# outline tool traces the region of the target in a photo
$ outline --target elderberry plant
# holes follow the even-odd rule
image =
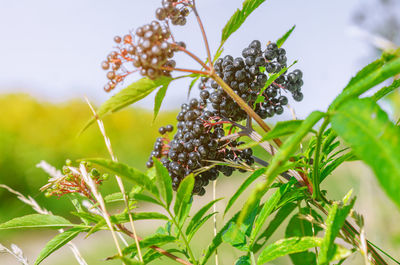
[[[360,160],[371,167],[386,194],[400,208],[400,156],[397,148],[400,143],[400,129],[378,105],[377,101],[400,86],[399,80],[395,80],[368,98],[364,96],[365,92],[400,73],[400,50],[384,51],[381,57],[358,72],[330,105],[326,112],[314,111],[306,119],[278,122],[272,129],[264,120],[282,114],[288,103],[288,94],[297,102],[303,99],[303,71],[290,69],[295,62],[289,65],[283,44],[293,31],[294,27],[276,41],[265,43],[253,39],[240,55],[222,57],[224,43],[265,0],[245,0],[242,9],[238,9],[223,29],[220,46],[212,58],[205,30],[194,0],[163,0],[161,7],[154,12],[157,18],[123,37],[115,36],[116,47],[101,64],[109,80],[103,89],[108,92],[121,86],[128,75],[139,72],[143,78],[120,90],[96,111],[91,106],[94,116],[87,126],[97,121],[112,159],[92,158],[66,163],[62,173],[48,166],[43,168],[53,176],[42,189],[49,196],[69,196],[76,208],[74,214],[80,218],[81,223],[74,223],[45,211],[13,219],[0,225],[0,229],[33,228],[64,228],[42,250],[34,264],[39,264],[49,255],[81,233],[93,236],[98,230],[110,230],[117,252],[107,260],[119,259],[125,264],[147,264],[157,259],[168,258],[173,262],[189,265],[220,264],[226,254],[217,250],[221,244],[228,244],[239,253],[234,264],[265,264],[283,256],[289,256],[293,264],[349,264],[348,257],[362,255],[366,264],[389,264],[389,260],[399,263],[395,258],[366,238],[363,217],[353,209],[355,202],[351,191],[340,201],[329,200],[329,190],[321,190],[320,185],[335,169],[345,162]],[[149,169],[145,173],[117,161],[100,118],[140,100],[158,88],[154,112],[156,117],[170,82],[183,78],[192,79],[189,90],[198,82],[201,96],[182,103],[176,122],[159,128],[160,137],[156,139],[153,150],[146,165]],[[223,223],[214,221],[215,232],[212,241],[200,250],[193,249],[193,238],[198,236],[197,232],[218,213],[218,202],[223,198],[214,198],[196,211],[191,210],[192,203],[206,192],[205,187],[212,181],[214,194],[218,188],[216,180],[220,174],[230,177],[236,170],[241,178],[245,172],[250,173],[225,204]],[[189,50],[184,42],[175,42],[171,26],[184,26],[191,17],[197,20],[208,56],[205,60]],[[166,223],[144,239],[135,228],[136,220],[162,219]],[[178,68],[173,58],[175,51],[184,53],[199,63],[200,70]],[[101,193],[101,184],[108,179],[110,174],[115,177],[121,192],[106,195]],[[164,209],[159,212],[137,212],[134,206],[136,202],[145,202]],[[124,209],[121,213],[110,214],[110,202],[122,201]],[[243,204],[239,199],[243,192],[258,180],[257,184]],[[261,146],[269,155],[256,157],[251,149],[255,146]],[[270,238],[280,226],[286,226],[280,240],[274,241]],[[132,191],[126,191],[122,180],[134,183]],[[81,256],[74,251],[79,264],[86,264]],[[233,205],[240,207],[240,211],[232,213]],[[320,120],[322,125],[314,129]]]

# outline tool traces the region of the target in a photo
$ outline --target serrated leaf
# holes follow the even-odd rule
[[[51,254],[69,242],[82,232],[86,230],[85,228],[72,228],[57,235],[47,243],[45,247],[42,249],[37,258],[34,264],[37,265],[39,264]]]
[[[240,28],[240,27],[251,13],[261,5],[266,0],[245,0],[243,3],[242,9],[237,9],[236,11],[224,27],[222,31],[221,42],[221,47],[225,41],[230,37],[230,35]]]
[[[335,259],[336,248],[334,242],[334,241],[340,230],[343,226],[347,217],[351,210],[354,205],[355,200],[353,199],[349,204],[344,206],[340,207],[338,203],[334,203],[329,211],[329,213],[325,223],[326,227],[325,235],[322,242],[317,261],[318,265],[327,265]]]
[[[276,43],[279,48],[282,46],[289,37],[294,30],[296,26],[295,24],[291,29],[286,32],[282,37],[278,39]]]
[[[185,234],[188,235],[198,223],[202,218],[207,211],[217,202],[221,200],[221,198],[219,199],[217,199],[210,202],[201,208],[192,218],[187,227]]]
[[[398,88],[400,87],[400,79],[398,79],[394,81],[393,82],[390,86],[386,86],[377,91],[371,98],[372,100],[377,101],[384,97],[386,95]]]
[[[279,257],[284,256],[295,253],[302,252],[315,247],[321,246],[323,239],[315,237],[292,237],[290,238],[282,239],[272,244],[267,246],[262,252],[259,257],[257,263],[260,265],[273,260]],[[334,255],[332,260],[339,260],[348,257],[352,252],[339,245],[335,245],[335,250]]]
[[[154,122],[158,114],[166,94],[166,92],[172,79],[171,80],[163,84],[158,91],[155,97],[153,120],[153,122]]]
[[[86,161],[90,162],[106,169],[110,171],[114,174],[119,176],[139,186],[157,196],[159,195],[157,188],[153,183],[148,176],[138,170],[131,167],[123,163],[115,162],[111,160],[107,159],[97,158],[93,158],[91,159],[83,159]]]
[[[290,214],[297,206],[297,205],[293,203],[289,203],[280,208],[275,216],[268,225],[267,227],[261,234],[256,241],[257,242],[261,241],[262,240],[265,242],[269,239],[276,230]],[[254,248],[253,246],[253,251],[256,252],[262,247],[262,244],[255,244]]]
[[[155,245],[160,246],[176,241],[176,238],[172,236],[168,235],[155,234],[150,236],[149,236],[139,241],[139,244],[141,249]],[[135,254],[137,250],[137,247],[135,242],[127,247],[122,250],[122,251],[124,255],[131,254]]]
[[[172,184],[171,176],[170,176],[168,171],[163,165],[157,158],[153,157],[154,164],[156,169],[156,183],[161,194],[168,208],[170,206],[172,199],[173,195]]]
[[[180,184],[177,191],[175,204],[174,207],[174,212],[180,222],[187,217],[186,214],[187,210],[186,208],[192,204],[189,203],[192,196],[192,193],[194,185],[194,175],[190,174],[183,179]]]
[[[349,100],[356,98],[371,88],[379,84],[387,79],[400,73],[400,52],[397,52],[393,54],[384,54],[381,59],[379,59],[367,66],[358,73],[357,74],[344,89],[343,92],[338,95],[329,107],[329,110],[334,110],[338,108],[341,104]]]
[[[103,117],[114,112],[116,112],[140,100],[148,95],[157,88],[161,86],[168,86],[173,79],[170,77],[163,76],[158,79],[154,80],[145,77],[131,84],[123,89],[103,103],[97,111],[97,114],[99,118]],[[89,120],[80,133],[86,130],[96,119],[92,118],[93,119]]]
[[[298,148],[301,141],[319,120],[325,116],[326,114],[318,111],[314,111],[304,120],[299,129],[286,140],[282,145],[278,152],[276,153],[267,169],[266,174],[266,180],[264,183],[260,183],[253,191],[246,202],[242,210],[238,223],[240,224],[248,214],[253,208],[260,200],[266,192],[268,188],[272,183],[284,167],[286,162],[290,157]]]
[[[242,184],[231,198],[228,203],[225,209],[224,214],[225,215],[239,197],[246,189],[247,187],[263,174],[265,173],[266,169],[267,168],[260,168],[253,172]]]
[[[13,229],[41,228],[57,229],[76,226],[69,221],[62,217],[53,215],[39,214],[31,214],[20,217],[15,218],[4,223],[0,224],[0,230]]]
[[[400,154],[399,150],[400,142],[400,128],[393,124],[385,112],[380,108],[378,104],[371,100],[366,98],[361,100],[357,99],[344,103],[332,116],[332,127],[353,149],[354,154],[361,159],[372,168],[379,182],[386,193],[394,202],[400,208],[400,199],[399,195],[400,185]]]

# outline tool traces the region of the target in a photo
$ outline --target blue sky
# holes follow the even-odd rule
[[[61,1],[39,0],[15,0],[0,3],[0,57],[2,61],[0,65],[0,92],[28,92],[44,100],[51,100],[57,102],[72,98],[81,98],[86,95],[97,104],[112,96],[101,89],[106,81],[105,74],[98,65],[113,47],[113,36],[124,33],[154,19],[154,9],[160,5],[161,0],[77,0]],[[300,103],[293,104],[299,117],[303,117],[313,110],[324,110],[329,102],[335,97],[359,68],[368,61],[364,59],[370,55],[370,47],[362,41],[347,33],[351,23],[351,16],[361,1],[336,0],[330,1],[307,0],[303,1],[287,0],[268,0],[248,18],[243,27],[234,34],[225,45],[225,52],[236,56],[254,39],[258,39],[265,43],[270,40],[276,40],[293,25],[297,26],[295,31],[285,45],[289,61],[300,60],[296,66],[304,72],[304,90],[305,99]],[[203,19],[213,52],[218,47],[221,30],[226,21],[241,4],[242,0],[198,0],[198,9]],[[174,33],[178,40],[187,40],[188,48],[204,58],[205,53],[196,22],[192,18],[186,27],[176,27]],[[176,108],[185,101],[188,81],[179,81],[172,85],[168,91],[163,109]],[[180,55],[177,66],[199,67],[189,59]],[[152,109],[154,94],[137,105]]]

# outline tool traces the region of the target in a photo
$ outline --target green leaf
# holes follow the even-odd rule
[[[290,238],[282,239],[272,244],[267,246],[262,252],[259,257],[257,263],[260,265],[273,260],[279,257],[284,256],[291,254],[305,251],[309,249],[321,246],[323,239],[315,237],[292,237]],[[335,245],[335,251],[332,260],[339,260],[348,257],[352,252],[339,245]]]
[[[110,171],[114,174],[119,176],[139,186],[157,196],[159,195],[157,188],[153,183],[148,176],[138,170],[131,167],[123,163],[115,162],[111,160],[107,159],[97,158],[93,158],[91,159],[83,159],[86,161],[90,162],[106,169]]]
[[[289,37],[294,30],[296,26],[295,24],[291,29],[286,32],[282,37],[278,39],[276,43],[279,48],[280,48]]]
[[[195,223],[191,229],[188,234],[188,241],[190,242],[193,237],[198,230],[213,216],[218,213],[216,212],[214,212],[210,214],[201,219],[196,223]]]
[[[263,137],[261,141],[265,141],[292,134],[298,131],[301,126],[303,122],[303,120],[291,120],[287,121],[277,122],[273,129],[263,136]]]
[[[154,234],[139,241],[139,244],[141,249],[155,245],[156,246],[160,246],[176,241],[176,238],[172,236],[168,235]],[[127,247],[122,250],[122,251],[124,255],[131,254],[136,254],[137,250],[136,243],[133,243]]]
[[[304,215],[310,215],[318,221],[322,221],[322,219],[315,211],[310,208],[301,208],[299,213],[293,216],[289,222],[286,228],[285,235],[286,238],[298,236],[296,237],[311,236],[316,236],[318,232],[322,230],[319,226],[314,225],[307,220],[302,217]],[[311,265],[316,264],[316,255],[312,252],[305,251],[303,252],[295,253],[290,255],[291,260],[294,265]]]
[[[120,257],[122,256],[117,256],[111,259],[119,259],[123,261],[123,264],[128,265],[144,265],[144,263],[134,259],[132,259],[124,256]]]
[[[251,265],[251,261],[249,256],[241,256],[235,263],[235,265]]]
[[[76,226],[64,218],[59,216],[42,214],[32,214],[19,217],[15,218],[4,223],[0,224],[0,230],[13,229],[41,228],[57,229]]]
[[[238,249],[243,251],[247,251],[249,250],[247,245],[246,234],[242,226],[240,229],[235,223],[231,223],[227,230],[223,233],[222,238],[224,242],[228,243],[234,247]]]
[[[328,164],[321,170],[320,180],[321,182],[330,174],[339,166],[343,163],[350,160],[354,158],[354,156],[353,152],[348,152],[350,153],[346,153],[346,154],[339,157]]]
[[[258,243],[262,240],[265,242],[269,239],[276,230],[290,214],[297,206],[297,205],[293,203],[289,203],[280,208],[275,216],[268,225],[267,227],[261,234],[256,241],[257,243],[257,244],[254,245],[253,250],[254,252],[258,252],[258,251],[262,246],[263,244]]]
[[[349,204],[344,206],[340,207],[338,203],[334,203],[329,211],[329,213],[325,223],[326,227],[325,235],[323,239],[317,261],[319,265],[327,265],[335,259],[335,255],[337,250],[336,246],[334,245],[334,241],[340,230],[343,226],[345,222],[346,218],[350,212],[354,204],[355,200],[353,199]]]
[[[341,104],[351,99],[356,98],[371,88],[379,84],[387,79],[400,73],[400,53],[396,52],[395,54],[384,54],[381,58],[367,66],[358,73],[350,82],[345,88],[342,93],[340,93],[332,103],[329,108],[329,110],[334,110],[338,108]]]
[[[231,198],[228,203],[225,209],[224,214],[225,215],[239,197],[246,189],[247,187],[263,174],[265,173],[266,169],[267,168],[260,168],[253,172],[242,184]]]
[[[183,179],[179,186],[177,191],[175,204],[174,207],[174,212],[180,222],[186,218],[188,216],[185,216],[187,212],[187,207],[190,207],[191,204],[189,203],[192,196],[192,193],[194,185],[194,175],[190,174]]]
[[[386,95],[398,88],[400,87],[400,79],[398,79],[394,81],[390,86],[386,86],[382,88],[374,94],[371,98],[372,100],[377,101],[384,97]]]
[[[352,147],[355,154],[372,168],[381,186],[398,207],[400,207],[400,197],[398,196],[400,188],[400,154],[399,150],[400,142],[400,128],[392,123],[385,112],[380,108],[378,104],[369,99],[357,99],[345,103],[332,115],[332,128]]]
[[[157,158],[153,157],[154,164],[156,169],[156,182],[161,195],[166,203],[167,207],[169,207],[171,203],[173,195],[172,185],[172,181],[168,171],[163,165]]]
[[[173,79],[170,77],[163,76],[158,79],[154,80],[145,77],[133,83],[127,87],[123,89],[103,103],[97,111],[97,114],[99,118],[103,117],[114,112],[116,112],[140,100],[148,95],[157,88],[163,86],[168,86]],[[89,120],[82,130],[81,133],[87,129],[96,119],[92,118],[93,119]]]
[[[290,66],[282,68],[278,73],[273,73],[275,74],[270,75],[266,83],[263,88],[259,91],[258,96],[254,104],[253,103],[253,108],[255,108],[257,103],[260,103],[265,101],[265,97],[262,96],[262,95],[267,88],[280,76],[283,74],[294,65],[298,62],[296,61],[294,61]]]
[[[221,47],[230,36],[233,33],[240,28],[240,27],[251,13],[256,9],[264,2],[267,0],[245,0],[243,3],[242,9],[237,9],[237,10],[230,19],[225,26],[222,32],[221,43]]]
[[[151,197],[144,194],[137,193],[137,194],[130,195],[130,197],[138,201],[148,202],[151,203],[156,204],[163,207],[165,206],[157,200]]]
[[[261,253],[258,259],[257,264],[263,264],[273,260],[279,257],[284,256],[295,253],[303,252],[311,248],[317,247],[322,242],[322,238],[308,237],[292,237],[290,238],[286,238],[278,241],[272,244],[267,246]]]
[[[265,175],[267,176],[265,182],[258,185],[253,191],[245,204],[243,208],[239,220],[238,224],[245,218],[253,208],[260,200],[266,192],[268,188],[272,183],[284,167],[285,164],[290,157],[298,148],[301,141],[319,120],[325,116],[326,114],[318,111],[314,111],[304,120],[299,129],[286,140],[282,145],[278,152],[276,153],[267,169]]]
[[[191,91],[193,87],[199,79],[200,79],[201,75],[197,75],[191,82],[189,86],[188,93],[187,97],[189,98]]]
[[[134,221],[137,220],[146,220],[151,219],[166,220],[170,219],[168,217],[160,213],[156,212],[136,212],[134,213],[130,213]],[[122,214],[117,214],[110,217],[112,222],[116,224],[125,223],[129,222],[130,221],[128,213],[120,213]]]
[[[199,222],[206,212],[217,202],[221,200],[221,198],[220,198],[210,202],[201,208],[192,218],[187,227],[185,234],[188,235]]]
[[[271,195],[265,203],[256,219],[255,224],[251,232],[249,241],[250,243],[251,249],[253,248],[255,241],[256,238],[261,229],[265,223],[268,217],[273,211],[277,205],[283,195],[287,192],[289,188],[293,185],[294,181],[290,181],[279,188]]]
[[[45,247],[42,249],[37,258],[34,264],[37,265],[39,264],[51,254],[69,242],[74,238],[80,233],[86,230],[84,229],[86,228],[72,228],[57,235],[47,243]]]
[[[158,91],[155,97],[154,110],[153,122],[154,122],[158,114],[162,104],[164,97],[165,99],[166,92],[170,83],[172,80],[172,79],[168,82],[164,83]]]

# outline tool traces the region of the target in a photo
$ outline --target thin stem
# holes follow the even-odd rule
[[[372,241],[367,240],[367,244],[373,245],[372,246],[380,251],[389,258],[396,263],[400,265],[400,262],[398,261],[389,254],[388,253],[384,251],[376,245],[371,242]]]
[[[171,44],[176,47],[176,48],[190,56],[192,58],[200,64],[204,69],[209,70],[210,68],[197,56],[185,48],[176,44],[176,43]]]
[[[252,118],[258,123],[265,132],[267,132],[271,130],[269,126],[264,122],[262,118],[258,116],[250,106],[240,97],[215,73],[212,73],[211,77],[221,86],[224,90],[241,108]],[[274,139],[273,141],[279,146],[281,146],[282,142],[278,139]]]
[[[179,68],[174,68],[168,67],[162,66],[164,67],[159,67],[159,69],[169,71],[175,71],[186,72],[200,74],[204,75],[208,75],[209,73],[204,71],[198,70],[189,69]]]
[[[137,246],[138,254],[140,262],[144,260],[143,259],[139,243],[139,241],[137,241],[137,235],[136,231],[132,217],[130,213],[128,198],[125,189],[124,185],[121,178],[120,177],[116,175],[115,177],[116,179],[124,200],[125,206],[128,212],[129,219],[132,230],[135,236],[135,242]],[[111,144],[111,142],[106,133],[104,125],[102,121],[97,114],[87,97],[85,97],[85,99],[90,108],[93,113],[94,116],[97,121],[99,128],[103,136],[108,151],[111,157],[114,162],[117,162],[117,158],[114,154]]]
[[[154,249],[154,250],[163,255],[181,264],[188,265],[195,265],[191,263],[178,257],[159,247],[152,245],[154,246],[150,246],[150,248]],[[140,241],[143,240],[139,237],[136,237],[136,239],[135,238],[135,235],[127,229],[121,225],[117,225],[121,230],[123,232],[130,237],[133,238],[136,240]]]
[[[166,206],[165,208],[166,210],[170,216],[172,221],[177,228],[178,230],[178,238],[180,234],[184,244],[185,244],[189,254],[190,258],[192,261],[192,262],[196,263],[196,260],[192,251],[190,245],[181,229],[181,228],[177,222],[174,215],[171,212]]]
[[[321,200],[321,196],[320,189],[319,184],[320,186],[320,172],[319,167],[320,153],[322,141],[322,137],[325,130],[329,123],[329,119],[325,118],[325,119],[318,133],[316,141],[316,146],[314,158],[313,176],[312,180],[313,190],[313,199],[316,199],[317,201]]]
[[[196,5],[195,0],[193,0],[193,10],[197,19],[197,21],[199,25],[202,35],[205,46],[206,47],[207,55],[209,63],[211,69],[213,68],[213,64],[211,54],[209,45],[208,41],[204,27],[204,26],[200,17],[198,13]]]

